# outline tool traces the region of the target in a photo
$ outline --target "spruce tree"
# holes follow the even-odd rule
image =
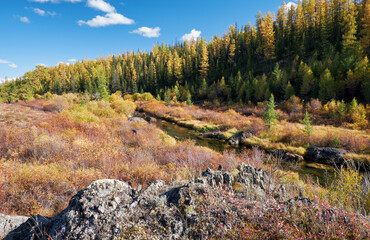
[[[276,120],[277,120],[279,116],[275,111],[276,106],[273,93],[270,97],[270,98],[267,104],[265,113],[264,114],[263,118],[265,122],[268,127],[268,129],[271,129],[272,126],[276,125]]]

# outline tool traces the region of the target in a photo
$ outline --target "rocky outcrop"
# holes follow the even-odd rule
[[[200,134],[199,137],[206,138],[214,138],[218,139],[221,138],[222,134],[223,133],[219,130],[215,130],[213,131],[212,131]]]
[[[304,160],[303,156],[281,149],[277,149],[279,150],[275,150],[273,153],[274,156],[281,159],[285,161],[292,162],[300,162]]]
[[[4,236],[11,231],[18,227],[23,223],[27,221],[28,217],[22,216],[12,216],[8,215],[0,214],[0,237]]]
[[[153,117],[147,116],[146,118],[145,116],[145,121],[149,122],[150,123],[156,123],[157,121],[157,119]]]
[[[145,122],[145,120],[143,118],[139,117],[131,117],[127,119],[129,120],[128,121],[136,123],[137,122]]]
[[[230,138],[229,137],[228,143],[233,146],[238,146],[242,145],[245,140],[245,139],[255,136],[251,133],[246,131],[242,131],[235,134],[235,135]]]
[[[344,164],[345,161],[344,156],[349,151],[342,149],[326,147],[311,147],[309,148],[308,148],[306,153],[305,158],[310,161],[327,164],[332,165],[340,165]]]
[[[123,181],[107,179],[95,181],[85,189],[73,196],[67,208],[53,218],[38,216],[31,217],[25,222],[6,236],[4,240],[26,239],[108,239],[129,239],[134,234],[137,238],[141,233],[139,229],[158,229],[151,232],[152,239],[185,239],[192,235],[191,230],[198,220],[195,204],[201,196],[208,189],[229,186],[227,190],[249,198],[253,196],[258,197],[272,194],[276,197],[280,197],[285,191],[281,185],[275,185],[266,172],[261,169],[257,169],[243,163],[236,169],[230,172],[221,169],[217,170],[207,169],[197,181],[178,186],[167,185],[162,181],[156,181],[143,191],[139,186],[136,190]]]

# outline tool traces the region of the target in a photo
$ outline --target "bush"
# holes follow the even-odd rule
[[[110,104],[111,108],[115,110],[116,112],[120,114],[124,114],[125,116],[130,117],[132,116],[136,109],[136,104],[131,101],[125,100],[119,99],[121,100],[116,100],[114,101]]]
[[[62,112],[65,109],[69,107],[69,103],[67,99],[64,96],[54,95],[43,108],[44,111],[58,112]]]

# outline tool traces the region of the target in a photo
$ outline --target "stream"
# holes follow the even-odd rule
[[[199,146],[203,146],[212,149],[221,153],[226,150],[236,151],[237,154],[249,149],[246,147],[235,147],[231,146],[226,142],[221,140],[208,138],[202,138],[198,137],[200,133],[194,130],[179,126],[174,123],[159,119],[157,119],[156,125],[163,130],[169,135],[180,141],[189,140],[189,139],[195,142]],[[320,185],[325,186],[331,183],[334,178],[334,169],[328,165],[324,165],[306,161],[303,161],[299,163],[293,163],[283,162],[281,167],[285,170],[290,170],[298,173],[301,179],[306,179],[308,174],[314,182],[319,182]],[[311,164],[317,166],[321,166],[330,170],[308,167],[307,164]]]

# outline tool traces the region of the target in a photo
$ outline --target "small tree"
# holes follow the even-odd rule
[[[305,125],[305,129],[304,127],[303,131],[308,134],[309,137],[311,137],[311,135],[313,127],[311,126],[311,122],[309,114],[307,110],[306,111],[304,117],[304,119],[300,122],[303,123]]]
[[[159,101],[161,101],[161,98],[159,94],[157,94],[156,100]]]
[[[188,93],[186,102],[188,106],[192,106],[193,104],[192,100],[191,99],[191,95],[189,94]]]
[[[164,100],[166,104],[167,107],[171,102],[170,90],[167,90],[164,94]]]
[[[266,111],[263,118],[269,129],[271,129],[272,126],[276,125],[276,120],[277,120],[279,116],[275,111],[276,103],[275,105],[274,96],[272,93],[271,96],[267,104]]]

